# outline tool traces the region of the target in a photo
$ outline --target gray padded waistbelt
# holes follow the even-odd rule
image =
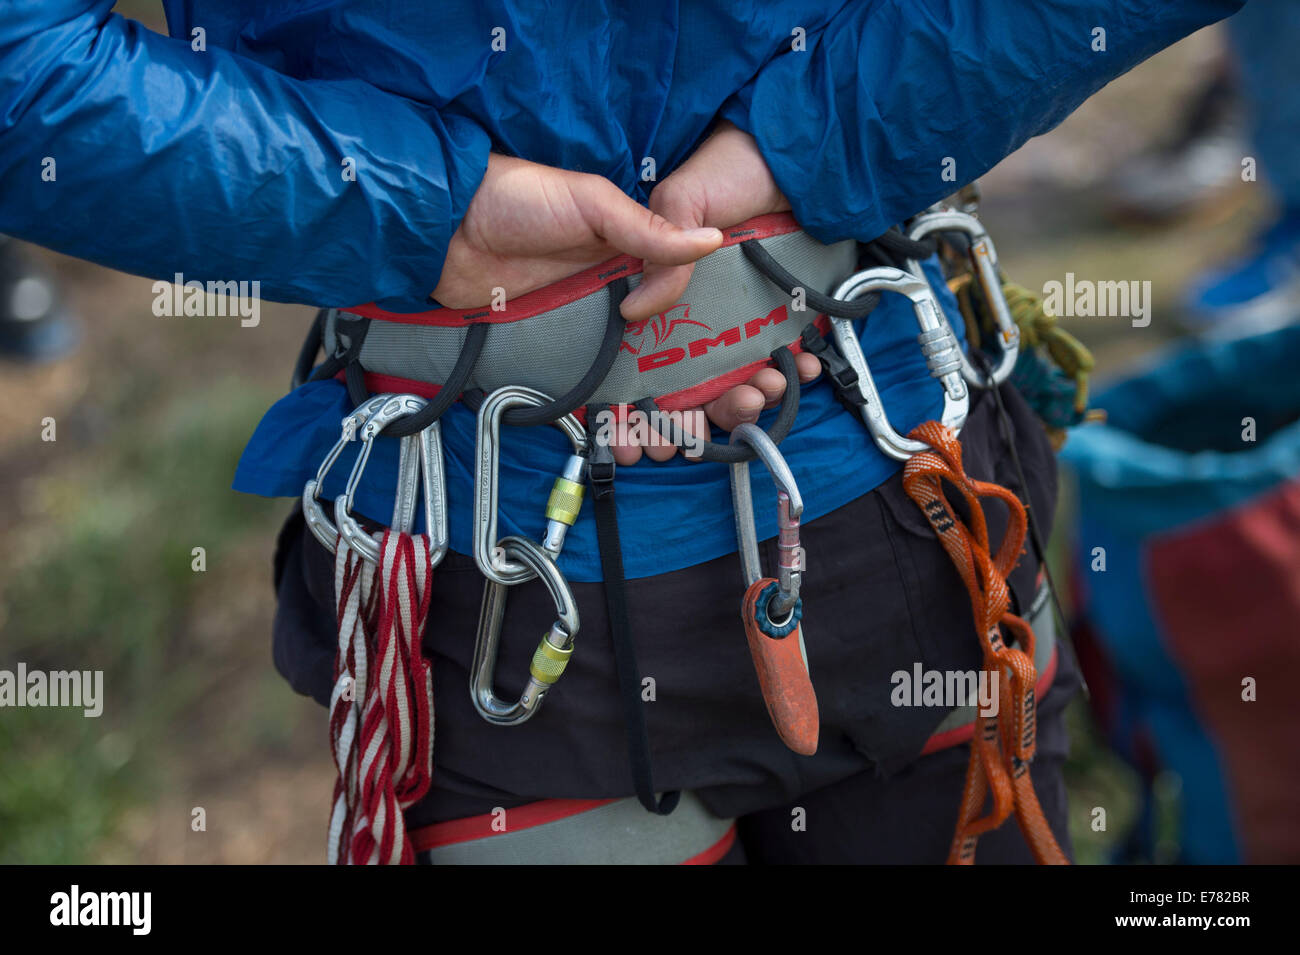
[[[619,799],[596,808],[544,824],[426,850],[423,858],[435,865],[575,864],[580,865],[639,864],[679,864],[713,848],[727,835],[735,820],[714,817],[693,793],[684,790],[677,808],[666,817],[647,812],[635,798]]]
[[[629,403],[646,397],[663,398],[733,375],[725,384],[739,383],[741,370],[767,362],[773,350],[797,341],[804,327],[818,316],[810,310],[800,308],[746,259],[738,244],[731,244],[700,260],[679,304],[652,319],[627,324],[622,348],[609,374],[592,397],[596,402]],[[506,384],[524,385],[554,396],[564,394],[582,378],[596,354],[609,316],[609,290],[602,288],[584,297],[518,321],[494,322],[467,387],[490,392]],[[469,324],[454,328],[375,319],[371,324],[359,354],[365,371],[434,385],[445,381],[460,353]],[[855,269],[857,244],[850,240],[826,246],[799,230],[758,240],[780,263],[816,292],[829,293]],[[337,315],[331,315],[323,334],[327,354],[347,341],[337,328]],[[718,385],[705,401],[726,389]],[[629,283],[635,287],[641,276],[633,274]],[[685,407],[670,400],[664,407]]]

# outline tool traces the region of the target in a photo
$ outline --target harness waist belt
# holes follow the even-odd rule
[[[590,399],[598,403],[627,404],[654,397],[665,410],[688,408],[713,399],[770,363],[774,349],[797,344],[803,328],[817,319],[825,332],[824,318],[774,285],[743,253],[739,243],[755,239],[782,265],[808,283],[810,293],[828,293],[856,267],[857,242],[845,241],[826,246],[802,231],[788,213],[757,217],[725,231],[723,247],[696,263],[692,278],[679,304],[649,319],[626,323],[617,359]],[[642,261],[624,255],[504,304],[502,308],[442,309],[416,314],[389,313],[368,305],[329,314],[322,337],[327,355],[345,350],[350,343],[345,324],[356,316],[372,319],[358,357],[376,390],[407,390],[429,397],[446,380],[461,353],[469,328],[482,322],[492,326],[466,387],[490,393],[503,385],[524,385],[548,395],[563,395],[582,379],[600,348],[610,313],[611,283],[625,278],[630,288],[639,282]]]
[[[692,792],[684,792],[672,815],[647,814],[635,798],[604,800],[545,800],[505,811],[427,826],[411,833],[415,850],[434,865],[477,864],[712,864],[727,853],[735,839],[734,820],[715,817]]]

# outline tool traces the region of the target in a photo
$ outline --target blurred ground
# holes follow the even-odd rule
[[[108,703],[99,721],[55,709],[10,711],[0,730],[0,862],[320,862],[332,783],[323,710],[289,691],[270,662],[270,556],[275,532],[289,504],[239,496],[228,490],[237,456],[262,411],[283,392],[310,310],[264,304],[260,327],[241,328],[237,319],[154,318],[151,282],[40,252],[56,271],[66,295],[89,324],[77,356],[50,368],[0,367],[0,483],[10,504],[0,515],[0,629],[5,661],[24,659],[30,667],[105,669]],[[1096,189],[1116,162],[1164,133],[1182,96],[1197,83],[1218,39],[1208,31],[1179,45],[1104,90],[1058,130],[1031,143],[984,179],[984,214],[1009,274],[1032,289],[1071,270],[1081,277],[1150,279],[1157,299],[1151,327],[1133,330],[1125,319],[1065,319],[1064,326],[1094,348],[1102,372],[1115,373],[1177,334],[1175,297],[1191,275],[1237,245],[1264,205],[1252,186],[1202,219],[1171,231],[1121,228],[1099,216]],[[1132,804],[1132,781],[1091,738],[1084,710],[1073,714],[1078,743],[1070,769],[1075,844],[1081,861],[1102,862]],[[1086,824],[1089,806],[1111,806],[1111,833],[1092,833]],[[58,441],[40,441],[41,418],[57,420]],[[206,548],[207,571],[191,571],[191,548]],[[206,810],[207,832],[190,831],[193,808]]]

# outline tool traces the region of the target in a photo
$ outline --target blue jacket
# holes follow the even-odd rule
[[[257,279],[267,299],[338,307],[373,301],[395,311],[425,310],[448,244],[481,178],[489,149],[606,177],[642,201],[641,159],[654,156],[661,179],[692,152],[720,114],[753,134],[801,225],[823,241],[873,237],[984,172],[1034,134],[1050,129],[1104,83],[1177,39],[1238,9],[1237,0],[882,0],[748,0],[670,3],[624,0],[545,5],[499,0],[431,4],[420,0],[165,0],[170,39],[110,12],[114,0],[5,0],[0,21],[0,231],[126,271],[157,278]],[[733,549],[722,469],[683,470],[680,462],[625,469],[633,576],[687,565]],[[897,467],[874,451],[821,385],[806,389],[804,418],[788,446],[813,517],[871,489]],[[343,403],[337,384],[302,388],[269,414],[242,464],[237,486],[262,493],[295,493],[334,437]],[[902,308],[880,310],[863,338],[900,430],[934,414],[938,404]],[[535,534],[536,493],[563,452],[563,439],[545,429],[520,439],[506,464],[503,531]],[[590,529],[580,525],[571,541],[565,568],[583,580],[596,576]],[[449,454],[468,462],[468,416],[458,409],[447,420]],[[360,503],[368,513],[384,515],[382,483],[391,454],[381,457]],[[451,502],[461,513],[469,476],[452,464]],[[468,521],[453,521],[453,546],[467,547]],[[664,484],[680,486],[665,514]],[[680,518],[722,510],[699,525]],[[340,175],[346,160],[355,163],[356,178]]]

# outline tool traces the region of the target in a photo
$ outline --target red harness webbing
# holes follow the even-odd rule
[[[1003,705],[995,717],[979,716],[971,742],[971,755],[948,864],[973,864],[978,836],[999,827],[1014,810],[1023,834],[1037,861],[1044,864],[1069,864],[1048,825],[1033,788],[1029,768],[1035,750],[1036,710],[1033,630],[1023,619],[1009,612],[1010,594],[1006,579],[1020,557],[1028,527],[1025,508],[1013,492],[998,485],[971,479],[964,471],[958,438],[948,427],[933,421],[918,426],[909,436],[933,449],[914,455],[904,466],[903,481],[906,492],[921,508],[960,575],[970,595],[976,630],[983,650],[983,670],[1009,683],[1011,706]],[[991,555],[982,498],[999,499],[1009,510],[1009,525],[995,556]],[[944,481],[956,487],[968,504],[972,527],[964,525],[943,493]],[[1003,639],[1002,627],[1014,635],[1017,647],[1009,647]],[[991,794],[993,806],[987,816],[979,816]]]

